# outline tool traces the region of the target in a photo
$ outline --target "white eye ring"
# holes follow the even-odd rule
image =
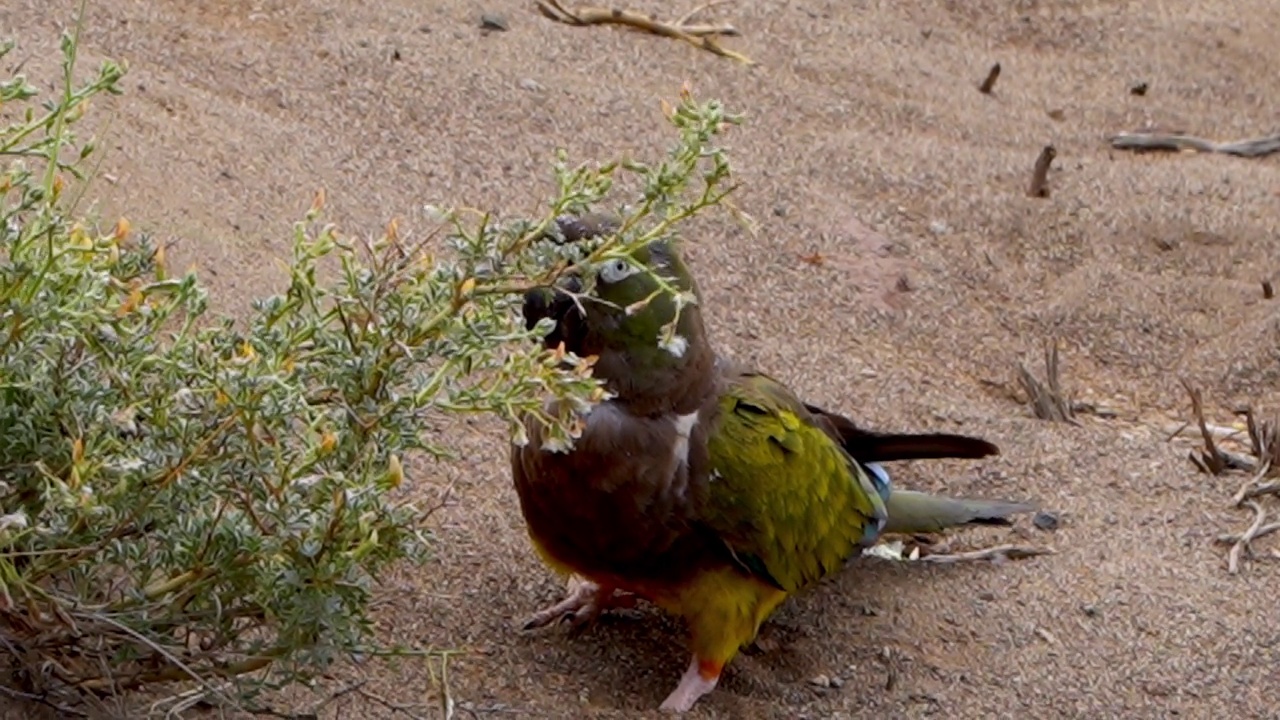
[[[601,281],[609,284],[616,283],[638,272],[639,268],[626,260],[621,258],[617,258],[609,261],[599,269],[599,277]]]

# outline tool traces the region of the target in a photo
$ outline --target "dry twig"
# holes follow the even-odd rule
[[[89,717],[89,713],[79,709],[57,703],[44,694],[26,693],[0,684],[0,694],[15,700],[46,706],[59,713],[58,717]]]
[[[1045,350],[1045,382],[1040,382],[1022,363],[1018,365],[1019,378],[1036,418],[1078,424],[1074,417],[1074,412],[1071,402],[1065,397],[1060,384],[1060,377],[1057,341],[1046,341]]]
[[[1257,535],[1261,529],[1266,518],[1266,512],[1262,506],[1256,502],[1249,500],[1244,504],[1255,512],[1255,520],[1251,525],[1239,538],[1232,547],[1228,556],[1228,572],[1233,575],[1238,574],[1240,554]]]
[[[1245,483],[1241,487],[1233,498],[1231,503],[1235,507],[1240,507],[1248,500],[1275,492],[1280,492],[1280,483],[1261,484],[1262,480],[1272,467],[1270,463],[1264,461],[1252,477]]]
[[[1247,158],[1263,157],[1280,151],[1280,134],[1223,143],[1216,142],[1190,135],[1153,132],[1123,132],[1108,138],[1113,148],[1138,152],[1167,151],[1188,151],[1218,153]]]
[[[1232,440],[1248,431],[1233,427],[1207,422],[1204,427],[1214,436],[1215,440],[1222,441]],[[1163,427],[1167,435],[1166,441],[1170,441],[1181,435],[1200,435],[1200,430],[1192,428],[1193,419],[1177,424],[1169,424]],[[1250,462],[1251,468],[1254,463]]]
[[[1233,575],[1238,574],[1241,554],[1247,552],[1252,556],[1250,542],[1280,529],[1280,522],[1265,524],[1268,512],[1256,499],[1265,495],[1280,494],[1280,481],[1262,483],[1272,469],[1280,466],[1280,422],[1259,420],[1248,407],[1239,413],[1246,416],[1248,433],[1253,459],[1222,451],[1214,436],[1228,436],[1235,431],[1210,425],[1205,418],[1201,393],[1183,378],[1182,383],[1190,396],[1193,413],[1205,446],[1203,450],[1190,452],[1189,459],[1204,473],[1218,475],[1229,469],[1245,469],[1251,472],[1251,476],[1232,497],[1232,506],[1252,509],[1255,518],[1248,529],[1241,533],[1223,533],[1217,537],[1218,542],[1232,544],[1228,557],[1228,572]]]
[[[418,712],[418,706],[410,705],[396,702],[368,690],[362,689],[357,692],[363,698],[379,705],[385,708],[395,714],[403,714],[411,720],[423,720],[426,716]]]
[[[1271,522],[1260,527],[1252,535],[1252,540],[1256,540],[1275,532],[1280,531],[1280,522]],[[1245,533],[1223,533],[1218,536],[1217,542],[1227,544],[1234,544],[1239,542],[1245,537]]]
[[[1031,182],[1028,191],[1028,196],[1035,198],[1049,198],[1049,191],[1047,177],[1051,164],[1056,156],[1056,149],[1051,145],[1046,145],[1042,150],[1035,163]]]
[[[1218,448],[1214,438],[1214,434],[1210,431],[1204,413],[1201,394],[1199,390],[1191,385],[1185,378],[1180,381],[1190,396],[1194,417],[1200,429],[1205,447],[1201,452],[1193,451],[1189,454],[1189,458],[1201,471],[1211,475],[1218,475],[1233,465],[1223,452]]]
[[[1268,495],[1280,495],[1280,481],[1277,481],[1268,483],[1256,485],[1247,489],[1243,492],[1242,499],[1249,499],[1256,498]]]
[[[1257,419],[1251,408],[1246,408],[1243,412],[1246,418],[1246,424],[1253,454],[1257,457],[1260,463],[1280,468],[1280,420],[1274,420],[1270,421]]]
[[[984,94],[991,94],[1001,71],[1001,65],[997,61],[990,69],[987,75],[979,87],[980,92]]]
[[[1055,554],[1055,549],[1047,547],[1027,546],[1007,544],[978,550],[955,553],[923,554],[918,561],[939,564],[950,564],[974,561],[992,561],[996,562],[1022,559],[1044,555]]]
[[[747,65],[755,65],[754,61],[742,54],[723,48],[716,40],[716,36],[738,36],[738,30],[728,25],[688,25],[684,22],[697,13],[720,2],[709,2],[688,13],[679,21],[672,23],[660,21],[655,18],[624,10],[593,7],[584,7],[573,10],[567,8],[558,0],[534,0],[542,16],[561,23],[576,26],[615,24],[656,35],[686,42],[696,47]]]

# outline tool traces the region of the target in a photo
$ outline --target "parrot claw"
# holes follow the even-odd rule
[[[558,621],[569,624],[574,631],[580,631],[593,623],[605,610],[635,606],[635,595],[610,588],[605,588],[593,582],[575,577],[570,577],[567,595],[565,599],[532,615],[521,627],[526,631],[544,627]]]

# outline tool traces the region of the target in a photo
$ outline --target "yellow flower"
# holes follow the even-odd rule
[[[117,222],[112,237],[116,242],[120,242],[126,239],[131,230],[131,225],[127,218],[121,217]]]

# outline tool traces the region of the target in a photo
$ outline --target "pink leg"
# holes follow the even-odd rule
[[[689,711],[699,699],[714,690],[719,680],[721,668],[713,664],[700,662],[695,654],[677,687],[660,706],[660,710],[681,713]]]
[[[634,595],[599,585],[575,575],[569,577],[565,599],[532,615],[523,625],[523,629],[528,630],[543,627],[557,621],[569,622],[573,628],[580,629],[595,621],[604,610],[634,606],[636,599]]]

